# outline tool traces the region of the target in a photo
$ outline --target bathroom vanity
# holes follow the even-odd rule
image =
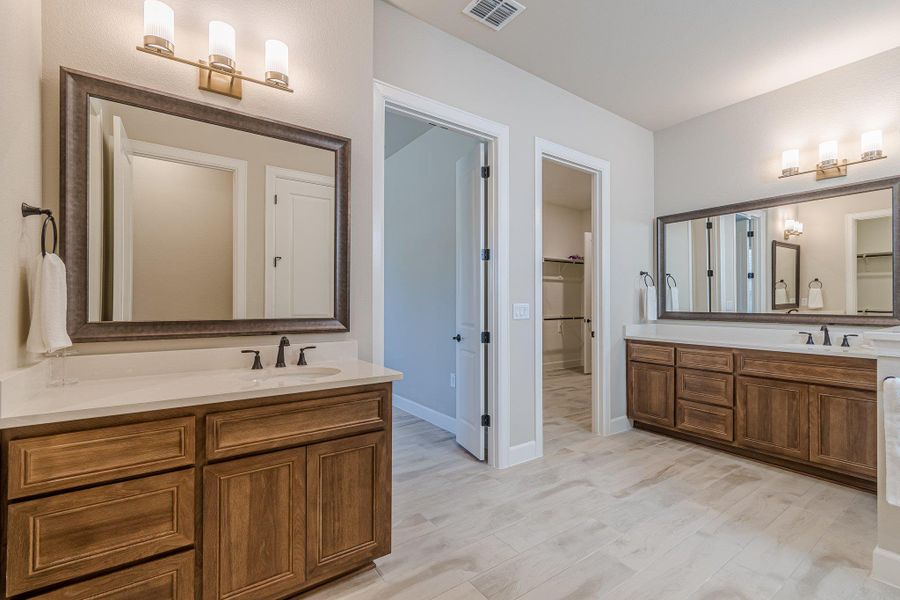
[[[44,599],[131,598],[163,599],[249,599],[287,598],[329,580],[366,567],[391,551],[391,383],[400,373],[355,360],[343,359],[310,366],[250,372],[249,368],[174,373],[166,377],[146,371],[136,376],[87,380],[74,385],[23,393],[18,407],[9,405],[9,394],[3,395],[2,428],[2,524],[4,597],[24,596]],[[74,360],[103,362],[86,356]]]
[[[869,349],[805,346],[798,335],[784,329],[771,334],[798,341],[766,344],[751,341],[754,335],[765,338],[767,333],[709,326],[703,335],[689,335],[705,328],[698,327],[654,325],[632,327],[627,342],[628,415],[636,427],[673,436],[874,492],[877,462],[877,387],[876,360]],[[723,343],[730,338],[735,347]]]

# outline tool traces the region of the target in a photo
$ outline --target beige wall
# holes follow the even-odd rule
[[[24,341],[27,334],[27,294],[24,277],[24,267],[39,250],[40,219],[36,216],[23,221],[19,206],[24,201],[37,206],[41,204],[40,147],[41,0],[4,0],[3,17],[0,21],[0,39],[4,40],[0,60],[0,129],[3,137],[0,147],[0,258],[0,372],[15,368],[24,362]]]
[[[207,54],[207,22],[216,18],[232,23],[237,31],[237,60],[244,73],[260,76],[264,70],[264,40],[277,37],[290,47],[292,95],[246,83],[242,101],[197,90],[197,70],[137,52],[134,47],[142,38],[142,3],[117,0],[46,0],[43,4],[43,174],[45,202],[56,206],[58,194],[58,117],[59,69],[61,65],[208,103],[341,135],[352,139],[351,217],[351,333],[333,335],[291,336],[296,339],[358,339],[362,358],[371,356],[371,307],[372,87],[373,6],[365,0],[260,0],[250,3],[240,0],[222,0],[212,3],[183,0],[168,0],[176,14],[176,41],[178,54],[197,59]],[[218,339],[79,345],[80,352],[239,345],[274,341],[271,337],[255,339]],[[9,26],[19,28],[12,19]]]
[[[136,156],[133,160],[134,197],[133,202],[133,321],[231,319],[233,314],[232,221],[233,176],[230,172]]]

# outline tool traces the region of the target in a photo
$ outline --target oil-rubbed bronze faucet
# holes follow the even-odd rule
[[[823,345],[826,346],[831,346],[832,344],[829,331],[827,324],[821,326],[820,331],[824,332],[824,336]]]
[[[282,368],[286,367],[284,355],[284,351],[285,347],[290,346],[290,340],[285,336],[283,336],[280,341],[278,351],[276,363],[275,368]]]
[[[300,351],[298,363],[297,362],[298,366],[307,366],[307,360],[305,355],[305,351],[308,350],[315,349],[317,346],[307,346],[301,348]]]

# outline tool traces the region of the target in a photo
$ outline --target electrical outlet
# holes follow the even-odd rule
[[[454,373],[450,373],[450,387],[452,388],[456,388],[456,374]]]

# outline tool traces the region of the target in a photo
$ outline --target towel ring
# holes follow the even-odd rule
[[[775,284],[775,288],[779,290],[779,283],[786,291],[788,288],[787,283],[782,279],[783,280],[778,280]]]
[[[677,288],[677,281],[675,277],[669,273],[666,273],[665,278],[667,287],[671,289],[673,288]],[[671,284],[670,282],[671,279]]]
[[[650,273],[646,271],[640,271],[640,276],[642,277],[642,281],[645,286],[649,288],[655,286],[655,281]],[[647,280],[649,277],[650,283],[648,284]]]
[[[43,223],[41,233],[41,248],[42,256],[46,256],[47,253],[46,248],[46,231],[48,222],[52,225],[53,243],[51,253],[56,253],[58,245],[58,228],[55,219],[51,214],[46,217]]]
[[[822,283],[818,278],[814,278],[808,285],[809,290],[810,289],[820,289],[824,288]],[[818,288],[814,288],[813,285],[815,284],[818,283]]]

